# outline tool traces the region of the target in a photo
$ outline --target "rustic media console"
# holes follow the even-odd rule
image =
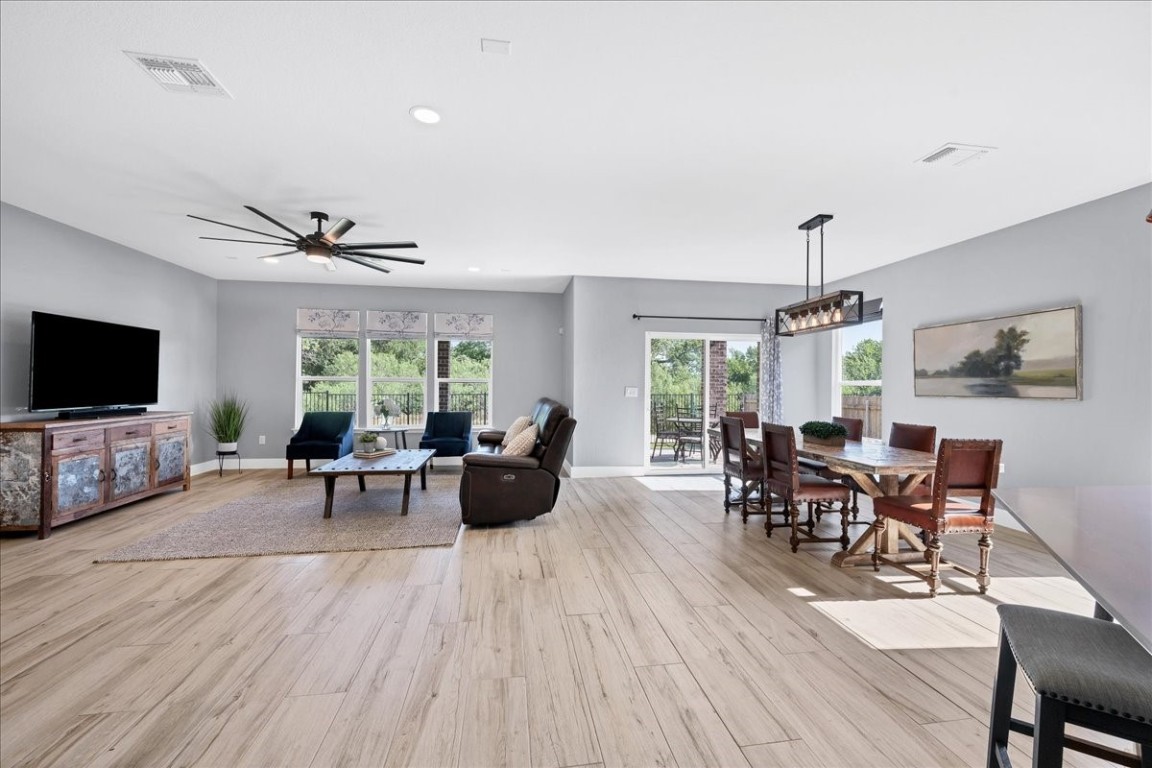
[[[0,531],[37,530],[41,539],[49,536],[53,527],[163,492],[190,488],[190,412],[150,412],[129,417],[0,423]]]

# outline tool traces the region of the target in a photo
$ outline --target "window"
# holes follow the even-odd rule
[[[357,413],[356,424],[367,428],[387,424],[403,427],[423,426],[425,411],[470,411],[475,427],[491,425],[492,353],[493,315],[469,313],[436,313],[435,342],[429,347],[429,313],[416,311],[298,309],[297,422],[306,411],[341,411]]]
[[[370,412],[367,420],[370,425],[378,425],[388,422],[397,426],[419,425],[423,423],[425,409],[425,392],[427,368],[427,339],[369,339],[369,350]]]
[[[360,366],[359,339],[352,338],[311,337],[301,334],[299,338],[299,413],[318,411],[337,411],[356,412],[359,392],[358,386]]]
[[[864,437],[881,437],[882,351],[882,320],[876,320],[841,330],[841,355],[839,363],[839,398],[840,414],[845,417],[860,418],[864,423]]]
[[[436,411],[471,411],[473,427],[490,426],[490,404],[492,373],[492,341],[487,339],[467,339],[438,337],[436,341]]]

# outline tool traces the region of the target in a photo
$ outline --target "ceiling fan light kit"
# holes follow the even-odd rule
[[[343,259],[385,273],[391,272],[381,262],[385,260],[423,265],[424,259],[371,252],[380,249],[418,248],[417,244],[410,241],[394,242],[342,243],[336,242],[356,224],[352,220],[341,218],[325,231],[322,225],[329,220],[326,213],[314,211],[309,215],[316,223],[316,231],[305,235],[300,233],[254,207],[246,205],[243,207],[293,236],[291,238],[225,223],[190,214],[187,217],[270,238],[266,240],[253,240],[202,236],[201,239],[288,247],[293,250],[257,257],[265,263],[278,263],[280,257],[299,252],[304,253],[308,261],[322,265],[329,271],[336,271],[335,259]]]
[[[775,332],[777,336],[792,336],[862,324],[864,317],[864,300],[862,291],[845,290],[824,294],[823,262],[823,225],[834,217],[830,214],[818,214],[800,225],[799,229],[806,230],[806,299],[775,310]],[[810,298],[810,241],[812,229],[820,229],[820,296]]]

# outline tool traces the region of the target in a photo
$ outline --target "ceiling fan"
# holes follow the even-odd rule
[[[418,248],[415,242],[389,242],[343,243],[336,242],[356,224],[347,218],[340,218],[325,232],[321,226],[329,219],[326,213],[314,211],[309,215],[316,223],[316,232],[303,235],[252,206],[245,204],[245,208],[290,234],[293,238],[272,234],[188,214],[191,218],[263,236],[272,239],[262,241],[200,236],[200,239],[272,245],[291,248],[291,250],[259,257],[263,261],[275,262],[282,256],[303,252],[309,261],[323,265],[330,271],[336,271],[335,259],[343,259],[373,269],[387,273],[391,271],[380,262],[384,260],[424,265],[424,259],[387,254],[369,253],[378,249]]]

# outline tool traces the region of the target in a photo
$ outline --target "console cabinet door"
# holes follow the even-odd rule
[[[70,515],[104,503],[104,450],[100,449],[52,457],[52,484],[53,500],[52,507],[54,515]]]
[[[187,462],[187,432],[162,435],[157,437],[155,442],[156,454],[156,486],[185,482],[185,478]]]
[[[115,500],[145,492],[150,488],[151,439],[142,441],[112,443],[110,453],[110,499]]]

